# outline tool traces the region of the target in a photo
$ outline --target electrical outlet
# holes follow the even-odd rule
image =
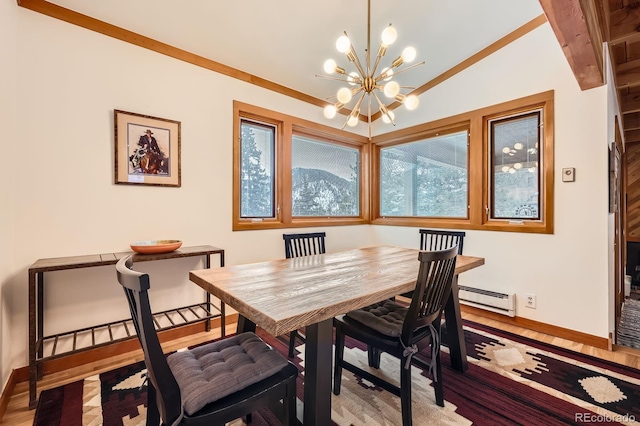
[[[536,297],[536,295],[531,293],[525,293],[525,306],[530,308],[535,309],[537,304]]]

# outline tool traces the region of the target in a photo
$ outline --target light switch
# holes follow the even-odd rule
[[[562,171],[562,181],[565,182],[574,182],[575,180],[575,168],[563,168]]]

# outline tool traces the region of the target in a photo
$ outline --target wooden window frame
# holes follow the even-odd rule
[[[370,220],[369,181],[370,146],[366,137],[361,136],[295,117],[237,101],[233,103],[233,220],[233,231],[288,228],[368,224]],[[294,134],[309,137],[319,141],[358,149],[360,153],[360,175],[359,198],[360,214],[356,217],[292,217],[291,147]],[[240,177],[241,157],[241,120],[254,121],[276,126],[275,161],[275,189],[274,193],[275,217],[258,219],[240,217],[241,181]]]
[[[467,216],[464,218],[399,216],[382,216],[380,212],[380,157],[382,149],[432,138],[448,134],[463,132],[467,132],[467,143],[468,153],[470,148],[469,137],[469,122],[459,122],[443,120],[434,125],[424,128],[417,126],[416,131],[405,135],[401,135],[385,140],[373,141],[372,154],[372,167],[374,179],[372,179],[372,198],[374,202],[372,206],[372,212],[374,219],[371,223],[378,224],[405,226],[423,226],[426,220],[431,224],[435,224],[439,227],[451,227],[451,224],[470,224],[470,209],[467,207]],[[471,197],[470,154],[468,154],[467,161],[468,184],[467,191],[467,201],[469,206]]]
[[[372,138],[371,161],[371,224],[382,225],[485,230],[512,232],[553,234],[554,225],[553,213],[554,205],[554,91],[547,91],[542,93],[526,97],[389,133]],[[380,212],[380,148],[386,147],[431,137],[447,132],[458,131],[465,128],[469,130],[468,162],[469,202],[468,219],[446,218],[402,217],[381,217]],[[486,208],[490,202],[490,162],[488,157],[490,146],[488,129],[489,121],[502,117],[518,114],[524,114],[534,110],[542,110],[542,124],[543,146],[541,162],[540,212],[541,220],[516,223],[505,220],[489,218]]]

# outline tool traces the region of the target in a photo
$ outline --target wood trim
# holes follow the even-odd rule
[[[538,332],[565,339],[602,349],[609,350],[610,346],[610,342],[608,338],[593,335],[565,328],[552,325],[521,317],[511,317],[462,304],[460,304],[461,311],[497,321],[503,323],[517,326]]]
[[[233,208],[232,229],[236,231],[247,230],[334,226],[369,224],[368,178],[366,173],[362,173],[367,163],[369,141],[367,137],[354,134],[335,128],[264,108],[244,103],[236,100],[234,104],[234,130],[233,199]],[[360,213],[358,217],[335,217],[329,218],[323,217],[293,218],[291,214],[291,146],[293,134],[299,134],[337,145],[358,149],[361,156],[360,175]],[[276,160],[276,202],[280,209],[275,218],[266,219],[256,222],[250,219],[241,219],[240,214],[240,122],[242,118],[253,119],[257,121],[273,124],[278,127]]]
[[[406,143],[438,132],[442,133],[455,129],[468,128],[471,133],[469,139],[469,192],[469,203],[470,209],[468,218],[459,219],[449,218],[399,217],[381,217],[379,207],[372,206],[371,224],[380,225],[487,230],[508,232],[553,234],[554,227],[554,91],[552,90],[487,107],[373,137],[371,142],[373,146],[372,191],[371,197],[378,205],[380,199],[378,179],[380,166],[379,162],[380,148],[400,143]],[[538,108],[544,109],[542,119],[544,136],[543,167],[541,171],[544,192],[542,221],[515,225],[499,220],[488,220],[484,207],[488,202],[488,172],[486,156],[488,149],[486,121],[490,119],[529,111]]]
[[[468,215],[471,225],[475,226],[482,227],[486,216],[485,209],[481,208],[473,208],[473,206],[483,206],[485,200],[487,196],[488,184],[488,171],[489,167],[485,153],[487,152],[486,143],[483,127],[483,120],[481,116],[478,116],[469,120],[470,125],[469,144],[469,158],[468,169],[469,177]],[[471,167],[480,163],[483,167]]]
[[[23,375],[24,377],[22,381],[26,381],[28,378],[28,367],[24,367],[21,369],[13,369],[10,374],[7,382],[0,395],[0,422],[1,422],[7,409],[10,400],[14,392],[16,385],[20,382],[19,378]],[[18,371],[24,369],[24,374],[20,371]]]
[[[164,43],[158,41],[145,36],[74,11],[49,2],[44,0],[17,0],[18,5],[25,8],[63,21],[152,51],[237,79],[299,100],[320,107],[327,106],[328,102],[254,75]]]

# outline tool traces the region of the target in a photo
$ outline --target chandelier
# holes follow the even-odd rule
[[[391,62],[390,66],[384,68],[376,75],[381,60],[386,53],[388,48],[397,39],[397,32],[391,24],[382,31],[381,40],[373,66],[371,66],[370,33],[371,20],[370,7],[371,0],[368,1],[366,62],[364,68],[354,49],[346,31],[336,40],[336,47],[339,52],[345,54],[346,58],[352,63],[356,70],[346,74],[346,70],[338,65],[333,59],[328,59],[324,64],[324,71],[328,74],[339,74],[345,77],[335,77],[327,75],[315,75],[317,77],[346,82],[348,87],[341,87],[336,95],[327,99],[335,98],[338,102],[325,106],[324,111],[324,117],[331,119],[353,99],[357,98],[355,105],[348,115],[342,129],[348,126],[353,127],[357,125],[365,97],[367,97],[366,114],[368,126],[369,138],[371,138],[372,104],[374,99],[383,122],[395,125],[395,115],[390,107],[393,102],[398,102],[402,104],[409,110],[413,110],[419,106],[419,98],[412,94],[406,95],[401,93],[401,89],[415,89],[412,87],[402,86],[395,80],[395,76],[425,63],[423,61],[399,70],[401,65],[414,61],[416,57],[416,50],[412,47],[406,47],[400,56]],[[382,94],[391,99],[390,103],[386,105],[381,99]]]

